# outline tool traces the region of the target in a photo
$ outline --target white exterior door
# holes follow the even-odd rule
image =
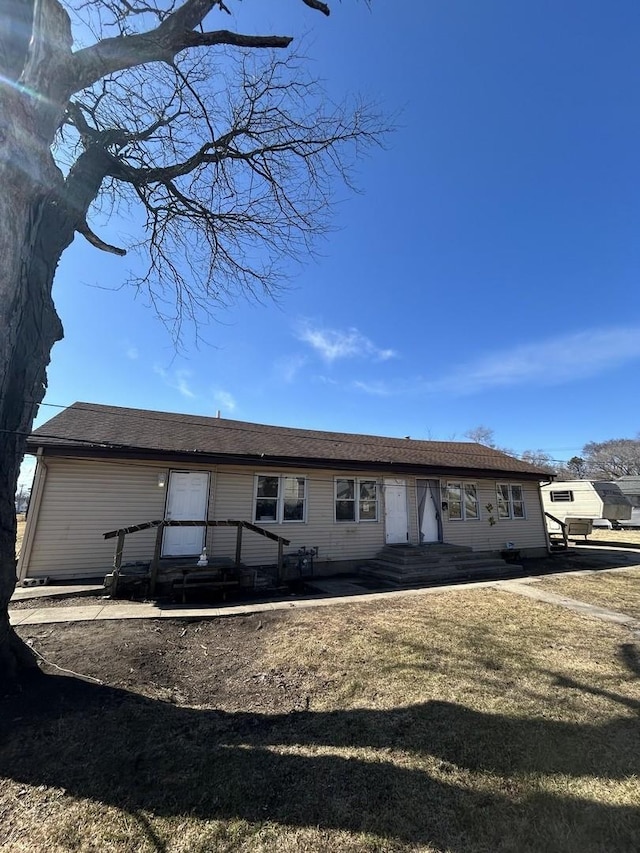
[[[184,472],[172,471],[169,476],[168,491],[165,518],[172,521],[187,520],[206,520],[209,488],[209,472]],[[206,527],[167,527],[164,532],[162,550],[162,556],[191,556],[200,554],[205,540]]]
[[[386,544],[408,543],[407,483],[404,479],[384,479],[385,513],[385,538]]]

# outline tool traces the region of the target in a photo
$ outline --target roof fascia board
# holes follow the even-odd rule
[[[357,471],[378,471],[390,474],[394,473],[430,477],[460,477],[504,480],[513,479],[534,481],[538,482],[549,477],[539,472],[526,472],[487,468],[438,465],[421,465],[374,460],[368,461],[327,459],[301,457],[248,456],[191,452],[167,451],[128,447],[121,448],[54,444],[45,445],[38,443],[37,447],[43,447],[45,455],[69,458],[84,458],[137,459],[167,463],[223,464],[250,467],[327,469]],[[37,446],[31,442],[27,452],[35,452]]]

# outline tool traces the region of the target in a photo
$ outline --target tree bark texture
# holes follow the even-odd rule
[[[70,48],[68,18],[59,5],[48,0],[34,8],[32,34],[25,66],[20,77],[10,83],[5,76],[0,89],[0,112],[2,119],[0,134],[0,265],[0,438],[2,444],[2,462],[0,466],[0,685],[15,678],[24,666],[34,666],[33,656],[8,624],[8,603],[15,587],[15,553],[16,519],[14,497],[26,440],[46,387],[46,372],[53,344],[62,337],[62,327],[52,302],[51,293],[55,271],[62,252],[74,237],[68,218],[61,214],[59,196],[63,181],[50,152],[62,107],[49,99],[34,96],[26,70],[29,63],[34,64],[39,43],[44,40],[37,33],[50,32],[59,37],[60,55]],[[45,52],[37,77],[54,70]]]

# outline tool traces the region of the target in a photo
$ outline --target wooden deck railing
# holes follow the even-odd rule
[[[114,588],[117,588],[118,577],[121,569],[125,537],[130,534],[144,530],[157,528],[154,552],[150,567],[150,595],[154,594],[157,581],[158,570],[161,557],[163,532],[166,527],[236,527],[235,567],[239,568],[241,564],[242,538],[243,528],[277,542],[278,546],[277,569],[276,583],[281,581],[283,561],[283,547],[290,544],[290,540],[284,538],[249,522],[239,520],[201,521],[154,520],[107,532],[103,534],[105,539],[117,538],[113,562]]]
[[[545,511],[545,516],[558,524],[561,528],[561,534],[563,539],[564,547],[568,548],[567,524],[551,514]]]

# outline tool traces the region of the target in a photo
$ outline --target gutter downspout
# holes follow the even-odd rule
[[[541,517],[543,522],[546,543],[547,553],[550,557],[552,553],[551,548],[551,544],[547,525],[543,500],[541,490],[543,486],[551,485],[553,482],[553,478],[547,482],[540,482],[538,485],[538,494],[541,513]]]
[[[22,581],[27,575],[31,554],[33,547],[40,509],[48,468],[44,458],[44,448],[39,447],[37,451],[37,464],[28,512],[24,537],[16,569],[18,582]]]

